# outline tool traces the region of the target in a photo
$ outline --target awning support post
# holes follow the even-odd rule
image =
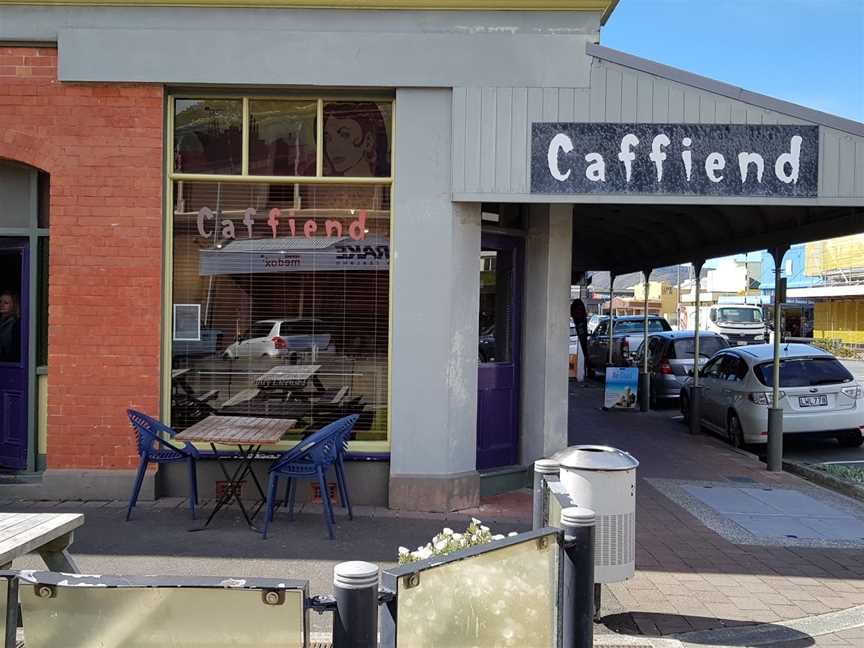
[[[780,358],[781,324],[780,286],[781,276],[781,268],[784,254],[788,250],[788,246],[778,247],[771,250],[775,265],[774,290],[774,311],[773,315],[774,325],[772,381],[772,404],[768,412],[768,425],[767,470],[772,471],[782,471],[783,443],[783,411],[780,405]]]
[[[643,352],[643,361],[640,370],[639,381],[640,411],[645,412],[650,409],[650,376],[648,368],[648,303],[649,281],[651,269],[643,270],[644,280],[644,301],[643,306],[644,310],[643,314],[644,318],[643,323],[643,340],[642,344]]]
[[[693,381],[690,390],[689,430],[691,434],[697,434],[701,432],[701,388],[699,380],[700,341],[699,336],[700,324],[699,319],[700,311],[701,271],[705,260],[697,260],[693,262],[695,279],[694,322],[694,350]]]
[[[616,275],[615,275],[614,271],[610,271],[610,290],[609,313],[608,342],[608,359],[607,366],[612,366],[613,362],[613,340],[614,318],[614,310],[613,306],[614,302],[614,283]]]

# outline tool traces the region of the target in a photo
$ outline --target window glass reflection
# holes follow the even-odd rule
[[[512,289],[513,273],[512,252],[500,250],[483,249],[481,254],[479,326],[479,363],[508,362],[512,360],[512,328],[513,318]]]
[[[311,176],[316,174],[316,127],[317,101],[255,100],[250,103],[250,149],[249,172],[254,175],[289,176]]]
[[[390,155],[391,139],[391,105],[387,103],[357,101],[353,102],[334,102],[324,103],[324,175],[329,176],[356,177],[389,177],[391,173]]]
[[[177,99],[175,103],[174,144],[174,171],[180,173],[241,174],[242,165],[242,101],[238,99],[224,100],[207,99],[203,100]]]

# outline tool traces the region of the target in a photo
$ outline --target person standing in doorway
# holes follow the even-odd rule
[[[0,294],[0,362],[18,362],[20,358],[20,316],[17,297],[12,293],[7,291]]]
[[[590,366],[587,350],[587,336],[588,338],[587,324],[588,320],[587,311],[582,300],[577,298],[571,304],[570,312],[575,326],[577,336],[579,340],[580,348],[584,361],[585,373],[586,377],[593,377],[593,371]]]

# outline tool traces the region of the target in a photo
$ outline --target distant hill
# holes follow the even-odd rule
[[[678,277],[678,266],[669,266],[653,270],[650,277],[650,281],[657,281],[671,285],[677,285]],[[616,277],[615,288],[620,291],[632,290],[634,286],[643,283],[643,277],[641,271]],[[591,282],[590,286],[593,291],[604,293],[609,292],[609,273],[604,271],[590,273]],[[693,271],[691,265],[680,265],[680,278],[682,282],[688,279]],[[701,277],[706,278],[708,269],[703,267]]]

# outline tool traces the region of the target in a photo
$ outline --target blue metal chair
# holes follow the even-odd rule
[[[155,419],[130,408],[127,414],[135,432],[140,460],[137,474],[127,511],[126,522],[131,519],[132,510],[136,504],[146,471],[149,463],[163,464],[187,462],[190,485],[189,501],[193,519],[195,518],[198,499],[197,486],[196,462],[200,457],[198,450],[193,446],[186,443],[181,447],[172,443],[167,439],[173,439],[176,434],[174,430]]]
[[[288,481],[286,497],[289,507],[289,519],[293,519],[293,513],[297,479],[317,479],[320,488],[329,538],[333,539],[335,520],[326,481],[326,474],[331,466],[335,467],[342,502],[351,513],[347,484],[341,464],[341,457],[358,416],[352,415],[329,424],[300,442],[274,462],[269,471],[265,521],[262,534],[265,539],[272,519],[276,502],[279,478],[285,477]]]

